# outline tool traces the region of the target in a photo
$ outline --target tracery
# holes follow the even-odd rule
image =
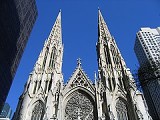
[[[32,115],[31,120],[43,120],[44,110],[42,102],[38,101],[34,107],[33,112],[32,110]]]
[[[81,93],[78,91],[76,91],[68,101],[66,105],[65,112],[65,120],[94,120],[94,115],[93,113],[94,107],[92,103],[88,97],[82,93]]]
[[[118,120],[128,120],[127,110],[126,105],[122,100],[118,100],[117,104],[116,102],[116,106],[117,116]]]

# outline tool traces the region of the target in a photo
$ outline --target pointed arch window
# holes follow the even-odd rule
[[[107,64],[111,64],[111,60],[108,49],[107,45],[105,45],[104,48],[105,55],[106,61]]]
[[[45,92],[46,94],[48,85],[48,80],[46,80],[45,85],[44,93]]]
[[[108,78],[109,89],[112,90],[111,79],[112,78]]]
[[[33,90],[33,94],[35,94],[37,86],[37,81],[35,81],[34,89]]]
[[[117,104],[116,102],[116,106],[117,116],[118,120],[128,120],[127,109],[126,105],[122,100],[118,100]]]
[[[46,62],[48,53],[49,52],[49,48],[47,46],[46,50],[43,62],[42,69],[46,68],[45,67]]]
[[[51,89],[52,81],[51,79],[49,82],[48,91]]]
[[[40,79],[38,89],[40,89],[41,85],[41,81]]]
[[[117,51],[113,45],[111,43],[110,48],[112,55],[114,64],[118,64],[119,62],[119,57],[118,59]]]
[[[115,89],[116,85],[116,83],[115,78],[112,78],[113,90]]]
[[[49,67],[53,68],[54,66],[56,54],[56,48],[54,47],[51,53],[50,62],[49,63]]]
[[[39,102],[36,102],[32,112],[31,120],[43,120],[44,113],[44,109],[43,104],[41,101],[37,101]]]
[[[120,77],[118,78],[119,84],[122,88],[123,86],[122,78]]]

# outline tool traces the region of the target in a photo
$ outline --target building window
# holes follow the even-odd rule
[[[87,93],[85,96],[85,93],[81,93],[80,91],[75,91],[72,96],[67,102],[65,109],[65,120],[95,120],[94,113],[94,106],[91,100],[89,98]]]
[[[56,48],[54,47],[51,53],[50,62],[49,63],[49,67],[53,68],[55,63],[56,52]]]
[[[43,120],[44,110],[42,102],[38,101],[34,107],[33,112],[32,110],[32,115],[31,120]]]
[[[46,62],[49,49],[47,46],[46,50],[43,62],[42,68],[44,69],[45,67]]]
[[[126,105],[122,100],[118,100],[117,104],[116,102],[116,106],[117,116],[118,120],[128,120],[127,110]]]
[[[33,94],[35,94],[37,86],[37,81],[35,81],[34,89],[33,90]]]

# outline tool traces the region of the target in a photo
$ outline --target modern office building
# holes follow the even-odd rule
[[[158,29],[145,28],[141,28],[139,32],[137,34],[136,38],[135,45],[134,49],[137,56],[138,60],[140,64],[140,66],[145,66],[147,62],[148,63],[152,65],[156,63],[160,62],[160,27],[156,28]]]
[[[0,114],[0,120],[3,119],[10,119],[12,114],[12,110],[9,105],[8,103],[5,103],[3,107],[2,112]]]
[[[95,75],[95,84],[90,80],[85,72],[82,68],[80,59],[78,59],[77,66],[68,82],[64,83],[62,71],[63,56],[63,52],[61,18],[61,11],[59,14],[51,31],[47,40],[45,41],[44,46],[36,62],[32,72],[30,74],[25,86],[24,91],[20,97],[18,105],[16,111],[14,115],[13,120],[40,120],[44,119],[46,120],[50,119],[57,120],[144,120],[151,120],[151,119],[147,111],[143,96],[137,89],[134,81],[129,69],[127,68],[125,63],[117,46],[114,38],[112,37],[99,9],[98,22],[98,39],[97,46],[98,68],[98,76]]]
[[[37,15],[37,10],[35,0],[1,0],[0,5],[0,112],[2,108],[8,94],[10,88],[18,66],[24,50],[30,34],[36,19]]]
[[[160,119],[160,78],[160,27],[159,27],[155,29],[147,28],[141,28],[140,31],[138,31],[136,35],[136,39],[135,43],[134,50],[138,59],[140,66],[139,70],[138,71],[138,75],[140,82],[141,83],[145,98],[148,105],[149,111],[152,118],[156,120]]]

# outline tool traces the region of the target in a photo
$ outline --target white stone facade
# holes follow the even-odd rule
[[[88,78],[81,66],[80,58],[78,61],[77,66],[71,77],[65,85],[63,81],[62,69],[62,65],[63,47],[62,42],[61,19],[61,11],[59,14],[48,38],[46,41],[33,70],[29,77],[28,81],[25,86],[25,90],[20,97],[18,106],[13,118],[15,120],[123,120],[143,120],[151,120],[151,119],[146,109],[144,101],[142,94],[138,92],[136,87],[132,76],[129,70],[126,66],[124,61],[120,53],[113,37],[111,36],[106,24],[99,10],[99,37],[97,45],[98,65],[98,75],[95,74],[95,84]]]

